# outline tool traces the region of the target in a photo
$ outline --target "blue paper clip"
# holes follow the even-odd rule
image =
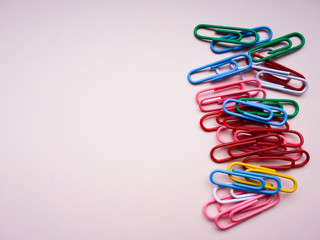
[[[212,171],[209,178],[212,183],[217,185],[220,186],[225,187],[242,190],[251,191],[257,191],[262,190],[265,186],[265,182],[263,178],[255,176],[251,176],[244,171],[243,172],[239,172],[229,171],[221,169],[216,169]],[[213,175],[218,172],[230,175],[245,177],[261,182],[261,185],[257,186],[250,185],[234,182],[230,184],[221,182],[217,182],[217,181],[213,179]]]
[[[263,123],[275,126],[281,126],[287,122],[288,116],[285,110],[280,108],[268,105],[266,105],[258,103],[246,101],[242,101],[235,99],[228,99],[223,102],[223,103],[222,107],[224,112],[230,115],[231,115],[246,119]],[[243,112],[243,114],[229,111],[226,106],[229,102],[233,102],[257,108],[259,108],[268,112],[269,112],[269,116],[267,117],[261,117],[254,114]],[[283,115],[283,120],[279,123],[270,121],[273,117],[273,110],[281,112]]]
[[[215,53],[224,53],[226,52],[238,50],[250,47],[252,47],[253,46],[241,44],[231,47],[225,48],[220,50],[215,48],[214,45],[218,42],[216,41],[212,41],[210,45],[211,50]],[[269,27],[265,26],[259,26],[261,27],[256,27],[251,29],[257,32],[261,31],[265,31],[268,32],[268,36],[266,39],[262,40],[261,41],[259,36],[257,41],[254,46],[268,41],[272,38],[273,34],[272,30]],[[242,36],[244,37],[253,36],[253,33],[251,32],[241,32]],[[229,39],[237,38],[237,36],[231,34],[221,37],[221,39],[224,38],[231,38]]]
[[[190,83],[194,84],[198,84],[204,82],[209,81],[213,82],[225,77],[227,77],[248,70],[252,65],[252,58],[247,54],[241,53],[243,54],[238,54],[206,65],[192,70],[189,72],[187,77]],[[215,70],[222,66],[226,65],[229,64],[232,66],[232,69],[228,71],[222,73],[218,73],[211,76],[207,77],[197,80],[192,80],[191,77],[192,74],[203,71],[203,70],[208,69]],[[241,58],[244,58],[248,60],[248,62],[247,66],[240,68],[237,62],[237,60],[243,59]]]
[[[244,171],[242,170],[234,169],[231,171],[224,170],[220,169],[216,169],[211,172],[211,173],[209,178],[212,183],[217,185],[234,189],[266,194],[274,194],[279,192],[281,188],[281,182],[279,178],[278,177],[266,174],[257,173]],[[238,176],[246,178],[249,178],[257,181],[262,183],[258,186],[250,185],[242,183],[234,182],[230,184],[221,182],[219,182],[213,179],[213,175],[216,173],[222,173],[230,175]],[[277,188],[273,190],[264,190],[263,187],[264,189],[266,183],[264,179],[266,179],[264,178],[275,180],[277,183]]]
[[[247,178],[257,177],[261,177],[262,179],[266,179],[266,178],[274,180],[277,182],[277,187],[273,190],[258,190],[257,192],[261,193],[268,194],[274,194],[278,193],[281,189],[281,180],[276,176],[271,175],[267,174],[252,172],[245,171],[237,169],[233,169],[232,172],[235,173],[242,173],[244,172],[249,175]],[[253,190],[253,192],[256,192],[256,191],[257,190]],[[246,185],[246,186],[248,185],[244,184],[242,185]]]
[[[273,112],[267,105],[255,103],[256,102],[243,101],[235,99],[228,99],[224,101],[223,106],[223,110],[228,114],[239,117],[254,121],[259,120],[263,121],[263,122],[271,120],[273,117]],[[266,117],[260,116],[246,112],[243,112],[243,114],[234,112],[230,112],[226,107],[226,104],[230,102],[233,102],[244,105],[253,107],[267,111],[270,114]]]

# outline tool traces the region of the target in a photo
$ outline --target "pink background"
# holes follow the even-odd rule
[[[156,240],[197,239],[320,239],[319,222],[320,199],[319,184],[320,157],[319,150],[319,99],[320,5],[318,0],[300,1],[167,1],[91,1],[85,0],[27,1],[1,0],[0,5],[0,97],[0,240],[47,240],[152,239]],[[277,37],[296,31],[305,35],[306,45],[299,51],[278,61],[305,75],[310,84],[310,89],[301,98],[272,92],[267,96],[297,99],[301,108],[299,115],[290,121],[292,128],[301,131],[305,138],[305,147],[311,154],[311,163],[300,169],[290,170],[289,174],[297,179],[299,185],[296,193],[284,195],[276,207],[227,231],[220,231],[202,215],[202,205],[210,199],[213,186],[207,177],[213,168],[225,168],[227,164],[217,165],[210,160],[209,152],[216,142],[214,135],[202,132],[198,123],[201,116],[194,99],[195,93],[205,85],[193,86],[188,83],[186,76],[189,70],[228,56],[228,54],[214,55],[207,44],[197,40],[193,35],[193,28],[200,23],[242,27],[269,26]]]

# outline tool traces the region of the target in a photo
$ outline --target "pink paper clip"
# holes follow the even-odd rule
[[[263,194],[261,194],[237,204],[226,210],[224,210],[220,212],[212,219],[215,223],[218,228],[223,230],[227,229],[244,221],[270,208],[274,206],[278,203],[280,199],[279,194],[277,194],[266,196]],[[229,219],[229,223],[222,225],[219,221],[224,218],[225,218]],[[259,199],[261,199],[264,197],[268,198],[266,199],[268,200],[259,203]],[[241,213],[241,217],[237,217],[234,215]],[[244,215],[243,214],[244,212],[248,212],[248,214]],[[272,201],[273,196],[276,198]]]
[[[256,202],[258,203],[253,205],[252,205],[240,211],[242,212],[246,212],[251,211],[255,209],[259,208],[270,203],[271,201],[271,195],[267,194],[257,194],[257,195],[251,198],[243,200],[246,201],[255,198],[260,200]],[[231,211],[230,207],[231,208],[235,205],[230,206],[227,208],[223,209],[222,206],[228,205],[226,204],[217,203],[217,209],[219,213],[226,212],[226,211],[230,212]],[[263,198],[267,198],[264,201],[263,200],[262,202]]]
[[[241,222],[258,214],[276,205],[280,200],[280,196],[277,192],[277,194],[272,195],[269,197],[274,196],[276,196],[275,197],[274,201],[269,204],[267,204],[256,210],[246,215],[239,217],[236,218],[234,215],[241,212],[242,209],[243,211],[244,206],[241,206],[235,209],[230,212],[229,216],[231,220],[237,222],[241,221]]]
[[[256,79],[246,79],[248,80],[243,80],[229,84],[221,85],[216,87],[203,90],[199,91],[196,95],[196,100],[198,104],[201,111],[206,112],[216,111],[222,109],[222,104],[225,100],[229,98],[238,99],[244,97],[252,97],[257,96],[262,91],[262,98],[266,98],[266,91],[261,88],[261,83]],[[244,83],[253,83],[258,86],[253,88],[248,84],[248,89],[244,89]],[[230,89],[238,88],[239,90],[230,92]],[[221,92],[225,92],[227,93],[216,94]]]
[[[261,196],[258,198],[265,197],[263,196],[270,197],[265,194],[258,194],[254,193],[255,195],[256,196],[252,196],[253,193],[245,193],[244,191],[240,191],[236,194],[233,192],[231,193],[232,188],[229,194],[225,196],[220,198],[220,201],[228,201],[225,203],[221,203],[217,202],[215,198],[212,200],[206,203],[203,208],[203,212],[206,217],[211,220],[214,220],[216,216],[210,216],[210,215],[207,210],[210,205],[216,204],[216,206],[218,213],[224,212],[230,210],[230,206],[226,209],[222,209],[222,205],[226,206],[227,205],[234,204],[234,202],[227,202],[230,200],[235,199],[233,196],[233,195],[238,195],[240,199],[241,197],[241,195],[248,197],[249,195],[247,194],[250,194],[252,197]],[[243,211],[243,212],[252,210],[260,207],[270,202],[269,198],[267,198],[266,201],[260,203],[255,205],[253,205],[244,210]],[[246,198],[241,201],[245,201],[249,199],[248,198]]]

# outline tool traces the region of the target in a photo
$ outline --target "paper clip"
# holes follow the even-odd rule
[[[270,200],[271,196],[267,196],[267,201],[260,203],[259,204],[259,199],[265,197],[265,195],[261,194],[251,199],[249,199],[239,203],[224,211],[219,212],[212,220],[214,221],[216,225],[219,229],[223,230],[227,229],[244,221],[250,217],[251,217],[275,205],[274,203],[270,203]],[[242,220],[233,221],[230,217],[237,213],[242,213],[250,210],[250,208],[252,209],[256,209],[258,210],[252,212],[247,215],[247,217]],[[228,224],[222,225],[220,222],[221,219],[226,217],[230,219]],[[233,213],[232,215],[230,214]]]
[[[263,134],[269,133],[266,131],[267,132],[262,132],[254,133],[241,130],[237,130],[239,131],[234,132],[234,137],[235,141],[244,140],[248,139],[249,138],[257,136],[261,136]],[[244,151],[243,152],[256,150],[265,148],[263,147],[265,146],[255,145],[257,144],[253,144],[251,145],[247,145],[240,148],[238,149],[242,151]],[[286,148],[283,143],[280,146],[274,149],[268,150],[266,152],[266,156],[268,152],[271,151],[277,152],[286,150]],[[267,139],[269,138],[265,139],[265,145],[274,143],[275,141],[275,140],[271,138]],[[239,133],[245,133],[244,137],[240,138]],[[283,142],[285,141],[285,137],[281,135],[278,135],[282,138]],[[218,132],[219,128],[217,131]]]
[[[224,112],[230,115],[235,116],[246,119],[255,121],[258,120],[263,121],[264,123],[272,119],[273,117],[273,113],[272,109],[271,109],[265,105],[261,104],[254,103],[246,101],[242,101],[235,99],[226,99],[223,104],[223,108]],[[227,104],[230,102],[234,102],[237,104],[244,104],[242,105],[248,106],[259,109],[264,110],[264,113],[266,113],[266,117],[254,114],[244,111],[241,114],[236,112],[232,112],[228,111],[227,106]]]
[[[242,160],[243,163],[247,163],[250,161],[257,162],[261,162],[260,165],[262,167],[268,168],[276,170],[285,170],[296,167],[295,166],[295,160],[291,159],[293,158],[282,156],[250,156]],[[270,162],[274,161],[278,162],[279,160],[282,161],[287,162],[290,164],[274,165],[267,165],[261,163],[272,161]]]
[[[220,125],[224,125],[228,128],[235,130],[241,130],[254,131],[259,132],[257,131],[266,132],[280,132],[284,131],[289,130],[290,127],[287,121],[284,125],[282,125],[278,126],[266,124],[267,123],[262,123],[254,121],[247,120],[236,117],[227,117],[225,118],[224,118],[222,123],[221,123],[217,121]],[[275,117],[274,121],[279,121],[279,122],[283,121]],[[218,113],[216,117],[217,118],[218,118],[220,113]]]
[[[280,126],[286,123],[288,117],[286,112],[283,109],[275,107],[269,105],[269,106],[262,104],[246,101],[242,101],[234,99],[229,99],[225,100],[222,106],[224,112],[229,114],[233,116],[235,116],[246,119],[264,123],[277,126]],[[236,103],[254,107],[258,109],[264,110],[268,113],[269,113],[266,117],[260,116],[247,112],[243,112],[242,114],[229,111],[226,105],[230,102],[234,102]],[[279,123],[274,121],[270,121],[273,117],[273,110],[277,112],[281,112],[283,115],[283,120]]]
[[[229,171],[221,169],[216,169],[211,172],[211,173],[209,178],[212,183],[217,185],[220,186],[247,191],[249,191],[257,193],[270,194],[274,194],[280,191],[281,187],[281,182],[278,177],[268,174],[268,170],[267,173],[263,173],[251,172],[235,169],[231,171]],[[232,179],[237,181],[232,183],[227,183],[219,182],[213,179],[213,175],[217,173],[221,173],[228,174],[231,179],[231,175],[232,176],[236,176],[243,177],[247,179],[254,180],[252,181],[247,180],[243,180],[236,178],[232,178]],[[266,183],[264,179],[271,179],[277,182],[277,187],[270,186],[270,184],[266,185]],[[264,188],[268,188],[271,190],[264,190]]]
[[[286,175],[278,173],[273,169],[258,166],[241,162],[233,162],[227,167],[228,171],[238,172],[243,170],[233,169],[231,168],[236,165],[242,166],[247,168],[245,171],[247,172],[254,173],[254,176],[258,176],[260,175],[255,175],[256,173],[261,174],[265,174],[283,178],[291,180],[293,182],[293,186],[292,189],[287,189],[281,188],[279,189],[279,184],[277,188],[268,183],[266,183],[264,187],[267,189],[276,190],[280,189],[279,190],[282,192],[292,193],[293,192],[297,189],[297,183],[295,179],[293,177]],[[259,186],[261,185],[259,181],[244,180],[236,178],[231,175],[229,175],[230,179],[231,179],[236,182],[243,184],[248,184],[248,185],[252,184],[254,186]],[[277,180],[278,184],[280,183]],[[234,174],[234,176],[238,176],[236,175]]]
[[[214,25],[204,24],[198,24],[194,29],[194,34],[198,39],[214,41],[238,44],[251,45],[255,44],[259,39],[259,37],[258,33],[254,30],[246,28],[233,27],[225,26]],[[227,34],[227,36],[231,35],[234,37],[230,38],[226,38],[216,37],[205,36],[198,34],[198,29],[205,29],[214,31],[218,34]],[[250,33],[256,38],[250,42],[245,41],[241,41],[244,36],[245,38],[244,34],[247,34]]]
[[[229,98],[233,98],[236,99],[245,97],[249,97],[251,98],[259,94],[259,92],[262,92],[262,98],[266,98],[266,94],[265,90],[260,87],[261,86],[260,82],[256,79],[248,79],[241,81],[223,85],[212,88],[205,89],[200,91],[196,94],[196,100],[198,104],[201,111],[206,112],[221,110],[223,101]],[[258,86],[255,88],[244,89],[244,83],[250,82],[256,82]],[[234,88],[238,87],[240,90],[224,93],[219,92],[230,90],[230,88]],[[202,94],[209,97],[202,98]],[[214,107],[213,104],[218,105]],[[209,105],[210,107],[205,107]]]
[[[249,47],[251,47],[251,45],[246,45],[242,44],[230,47],[227,47],[223,49],[216,49],[215,46],[217,43],[216,41],[212,41],[210,45],[211,50],[215,53],[223,53],[227,52],[232,51],[243,49]],[[268,37],[266,39],[262,40],[259,39],[255,44],[256,45],[269,41],[272,38],[273,34],[272,30],[269,27],[265,26],[259,26],[261,27],[256,27],[251,29],[257,32],[262,31],[264,31],[268,33]],[[238,37],[232,34],[230,34],[219,38],[220,39],[228,38],[231,39],[237,38]],[[253,33],[251,32],[241,32],[242,36],[245,37],[253,36]]]
[[[216,169],[212,171],[209,178],[212,183],[219,186],[225,187],[242,190],[249,191],[264,191],[262,190],[265,186],[265,182],[263,178],[262,177],[252,176],[248,174],[244,171],[239,172],[229,171],[221,169]],[[258,186],[249,185],[235,182],[233,183],[227,183],[219,182],[213,179],[214,174],[216,174],[217,173],[222,173],[230,175],[228,176],[233,175],[248,178],[255,180],[260,183]]]
[[[240,222],[252,217],[274,206],[280,201],[280,197],[279,194],[276,194],[272,196],[274,196],[276,197],[274,201],[271,203],[264,206],[263,206],[257,210],[246,215],[242,215],[241,217],[236,218],[234,215],[238,213],[241,213],[241,210],[245,210],[246,209],[246,205],[243,205],[232,210],[229,215],[230,219],[235,222]],[[218,220],[218,218],[215,219]],[[248,201],[250,201],[249,199]]]
[[[250,69],[251,65],[252,65],[252,61],[251,57],[247,54],[242,53],[242,54],[233,55],[233,56],[214,62],[198,68],[194,69],[189,72],[187,77],[190,83],[194,84],[198,84],[204,82],[209,81],[213,82],[225,77],[227,77],[247,70]],[[213,76],[206,77],[196,80],[191,79],[191,75],[207,70],[211,70],[211,71],[215,70],[224,65],[228,65],[232,66],[231,70],[222,73],[211,75]],[[247,66],[239,68],[239,66],[237,60],[243,59],[243,58],[247,60],[248,63]]]
[[[266,134],[241,140],[228,143],[220,144],[213,147],[210,152],[210,156],[212,160],[218,163],[225,162],[238,158],[245,157],[252,155],[257,154],[264,151],[268,151],[274,149],[276,149],[281,146],[283,140],[282,140],[281,136],[275,133],[268,133]],[[217,159],[214,155],[215,151],[221,148],[226,148],[229,156],[225,158],[219,159]],[[252,146],[252,145],[256,145],[261,147],[262,148],[258,148],[251,151],[245,151],[238,153],[234,153],[233,150],[236,149],[241,149],[241,147]],[[278,141],[270,142],[265,142],[267,138],[268,140],[271,139],[274,138]]]
[[[300,148],[298,149],[290,150],[286,150],[279,152],[270,152],[266,154],[264,152],[260,152],[259,155],[268,157],[272,156],[271,157],[275,156],[280,157],[278,156],[288,157],[292,158],[295,162],[294,166],[297,167],[301,167],[305,165],[309,162],[310,158],[310,156],[308,152],[307,151]],[[301,162],[297,162],[303,157],[301,156],[305,155],[305,159]],[[295,156],[293,156],[293,154],[298,154]]]
[[[308,87],[308,83],[304,78],[296,76],[290,75],[290,73],[288,72],[277,70],[271,69],[267,69],[261,71],[256,74],[256,78],[260,80],[262,87],[263,87],[287,93],[296,95],[300,95],[307,91]],[[290,79],[290,80],[294,80],[299,81],[303,83],[304,87],[302,90],[297,90],[289,88],[285,85],[283,83],[279,83],[269,82],[263,80],[260,78],[267,75],[270,76],[277,76]]]
[[[252,101],[268,105],[270,105],[274,104],[278,107],[282,109],[283,109],[283,103],[292,105],[294,108],[295,109],[293,113],[287,113],[287,117],[289,118],[293,118],[294,117],[298,114],[299,110],[299,106],[297,102],[291,99],[275,99],[257,98],[241,98],[238,100],[243,101]],[[247,112],[252,114],[261,115],[263,116],[267,114],[265,112],[251,111],[245,111]],[[282,113],[280,112],[275,112],[274,111],[273,116],[278,117],[283,117]],[[235,105],[237,112],[242,113],[246,110],[242,110],[240,109],[238,104]]]
[[[244,221],[270,208],[274,206],[279,202],[280,198],[279,193],[272,195],[260,194],[250,199],[237,203],[231,207],[225,210],[221,210],[221,204],[217,203],[218,214],[214,217],[209,215],[207,211],[208,206],[216,203],[215,199],[209,202],[204,205],[203,210],[204,215],[209,219],[214,221],[216,225],[219,229],[223,230],[227,229]],[[229,218],[229,223],[224,225],[219,222],[223,218]],[[229,195],[222,198],[223,199],[229,199],[233,196]],[[241,214],[241,217],[236,218],[236,214]],[[265,202],[262,198],[266,198]],[[243,214],[247,212],[247,214]]]
[[[300,73],[282,65],[276,62],[269,59],[268,59],[263,62],[256,64],[252,64],[251,68],[257,71],[266,70],[272,71],[277,70],[279,70],[289,74],[290,76],[294,76],[299,77],[305,79],[305,77],[301,74]],[[264,74],[263,77],[267,82],[270,82],[282,85],[283,86],[288,89],[299,91],[303,90],[305,87],[305,83],[301,81],[302,85],[298,87],[289,84],[291,78],[284,79],[273,75]],[[256,53],[252,53],[253,58],[262,58],[264,57],[260,55],[255,52]],[[269,49],[273,50],[273,47]]]
[[[305,39],[303,35],[297,32],[294,32],[283,36],[264,43],[262,43],[262,44],[252,48],[248,53],[251,57],[253,57],[252,54],[258,50],[268,47],[274,46],[283,43],[287,43],[287,45],[274,50],[269,51],[267,56],[262,58],[256,59],[258,58],[253,58],[253,62],[261,62],[271,58],[274,58],[287,53],[297,50],[302,47],[305,43]],[[296,46],[292,46],[293,44],[291,40],[289,39],[293,37],[297,37],[299,38],[301,42],[300,44]]]
[[[225,205],[229,203],[226,203],[222,204],[216,201],[216,199],[213,199],[205,204],[203,208],[204,215],[209,219],[214,221],[215,217],[209,215],[207,210],[208,206],[213,204],[216,203],[218,212],[224,212],[229,211],[230,208],[226,210],[222,209],[222,205],[226,206]],[[247,208],[246,209],[245,211],[253,210],[258,208],[269,203],[269,198],[271,195],[262,194],[250,193],[248,194],[256,195],[254,196],[259,198],[266,197],[267,197],[267,200],[261,203],[253,205]],[[234,198],[232,194],[232,193],[237,196],[242,197],[237,194],[234,194],[234,189],[230,189],[230,194],[227,195],[222,197],[220,200],[225,201],[229,200]],[[240,193],[241,195],[245,195],[247,194],[241,194],[245,191],[241,191],[237,193]],[[217,186],[217,188],[222,188],[218,186]],[[245,199],[244,201],[248,200],[249,199]]]

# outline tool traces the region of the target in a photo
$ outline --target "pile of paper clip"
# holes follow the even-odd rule
[[[207,132],[215,132],[219,143],[210,150],[210,158],[217,163],[231,162],[227,170],[216,169],[210,173],[210,181],[217,186],[213,189],[213,199],[206,204],[203,209],[205,216],[212,221],[221,229],[227,229],[248,219],[276,205],[280,199],[279,192],[292,193],[297,189],[297,182],[293,177],[276,172],[304,166],[308,162],[310,157],[307,151],[302,148],[304,141],[303,137],[298,131],[291,129],[287,121],[297,115],[299,111],[299,105],[295,100],[285,98],[281,99],[267,98],[266,88],[292,95],[302,95],[308,88],[308,83],[303,75],[270,59],[285,55],[301,48],[306,41],[300,33],[294,32],[272,40],[272,31],[269,27],[263,26],[250,29],[245,28],[200,24],[194,28],[194,35],[199,39],[210,44],[211,50],[218,54],[233,51],[249,51],[245,53],[240,53],[203,66],[190,71],[187,77],[190,83],[197,84],[208,82],[212,82],[212,87],[199,91],[196,95],[196,101],[201,111],[206,113],[200,120],[200,127]],[[217,81],[223,79],[230,80],[231,75],[240,74],[234,82],[219,85]],[[212,217],[207,208],[215,204],[218,213]],[[244,73],[255,73],[255,77],[248,79],[244,79]],[[210,32],[219,37],[207,36],[198,32]],[[232,140],[224,140],[221,134],[227,134]],[[268,35],[264,40],[260,39],[263,32]],[[300,40],[298,44],[293,43],[293,38]]]

